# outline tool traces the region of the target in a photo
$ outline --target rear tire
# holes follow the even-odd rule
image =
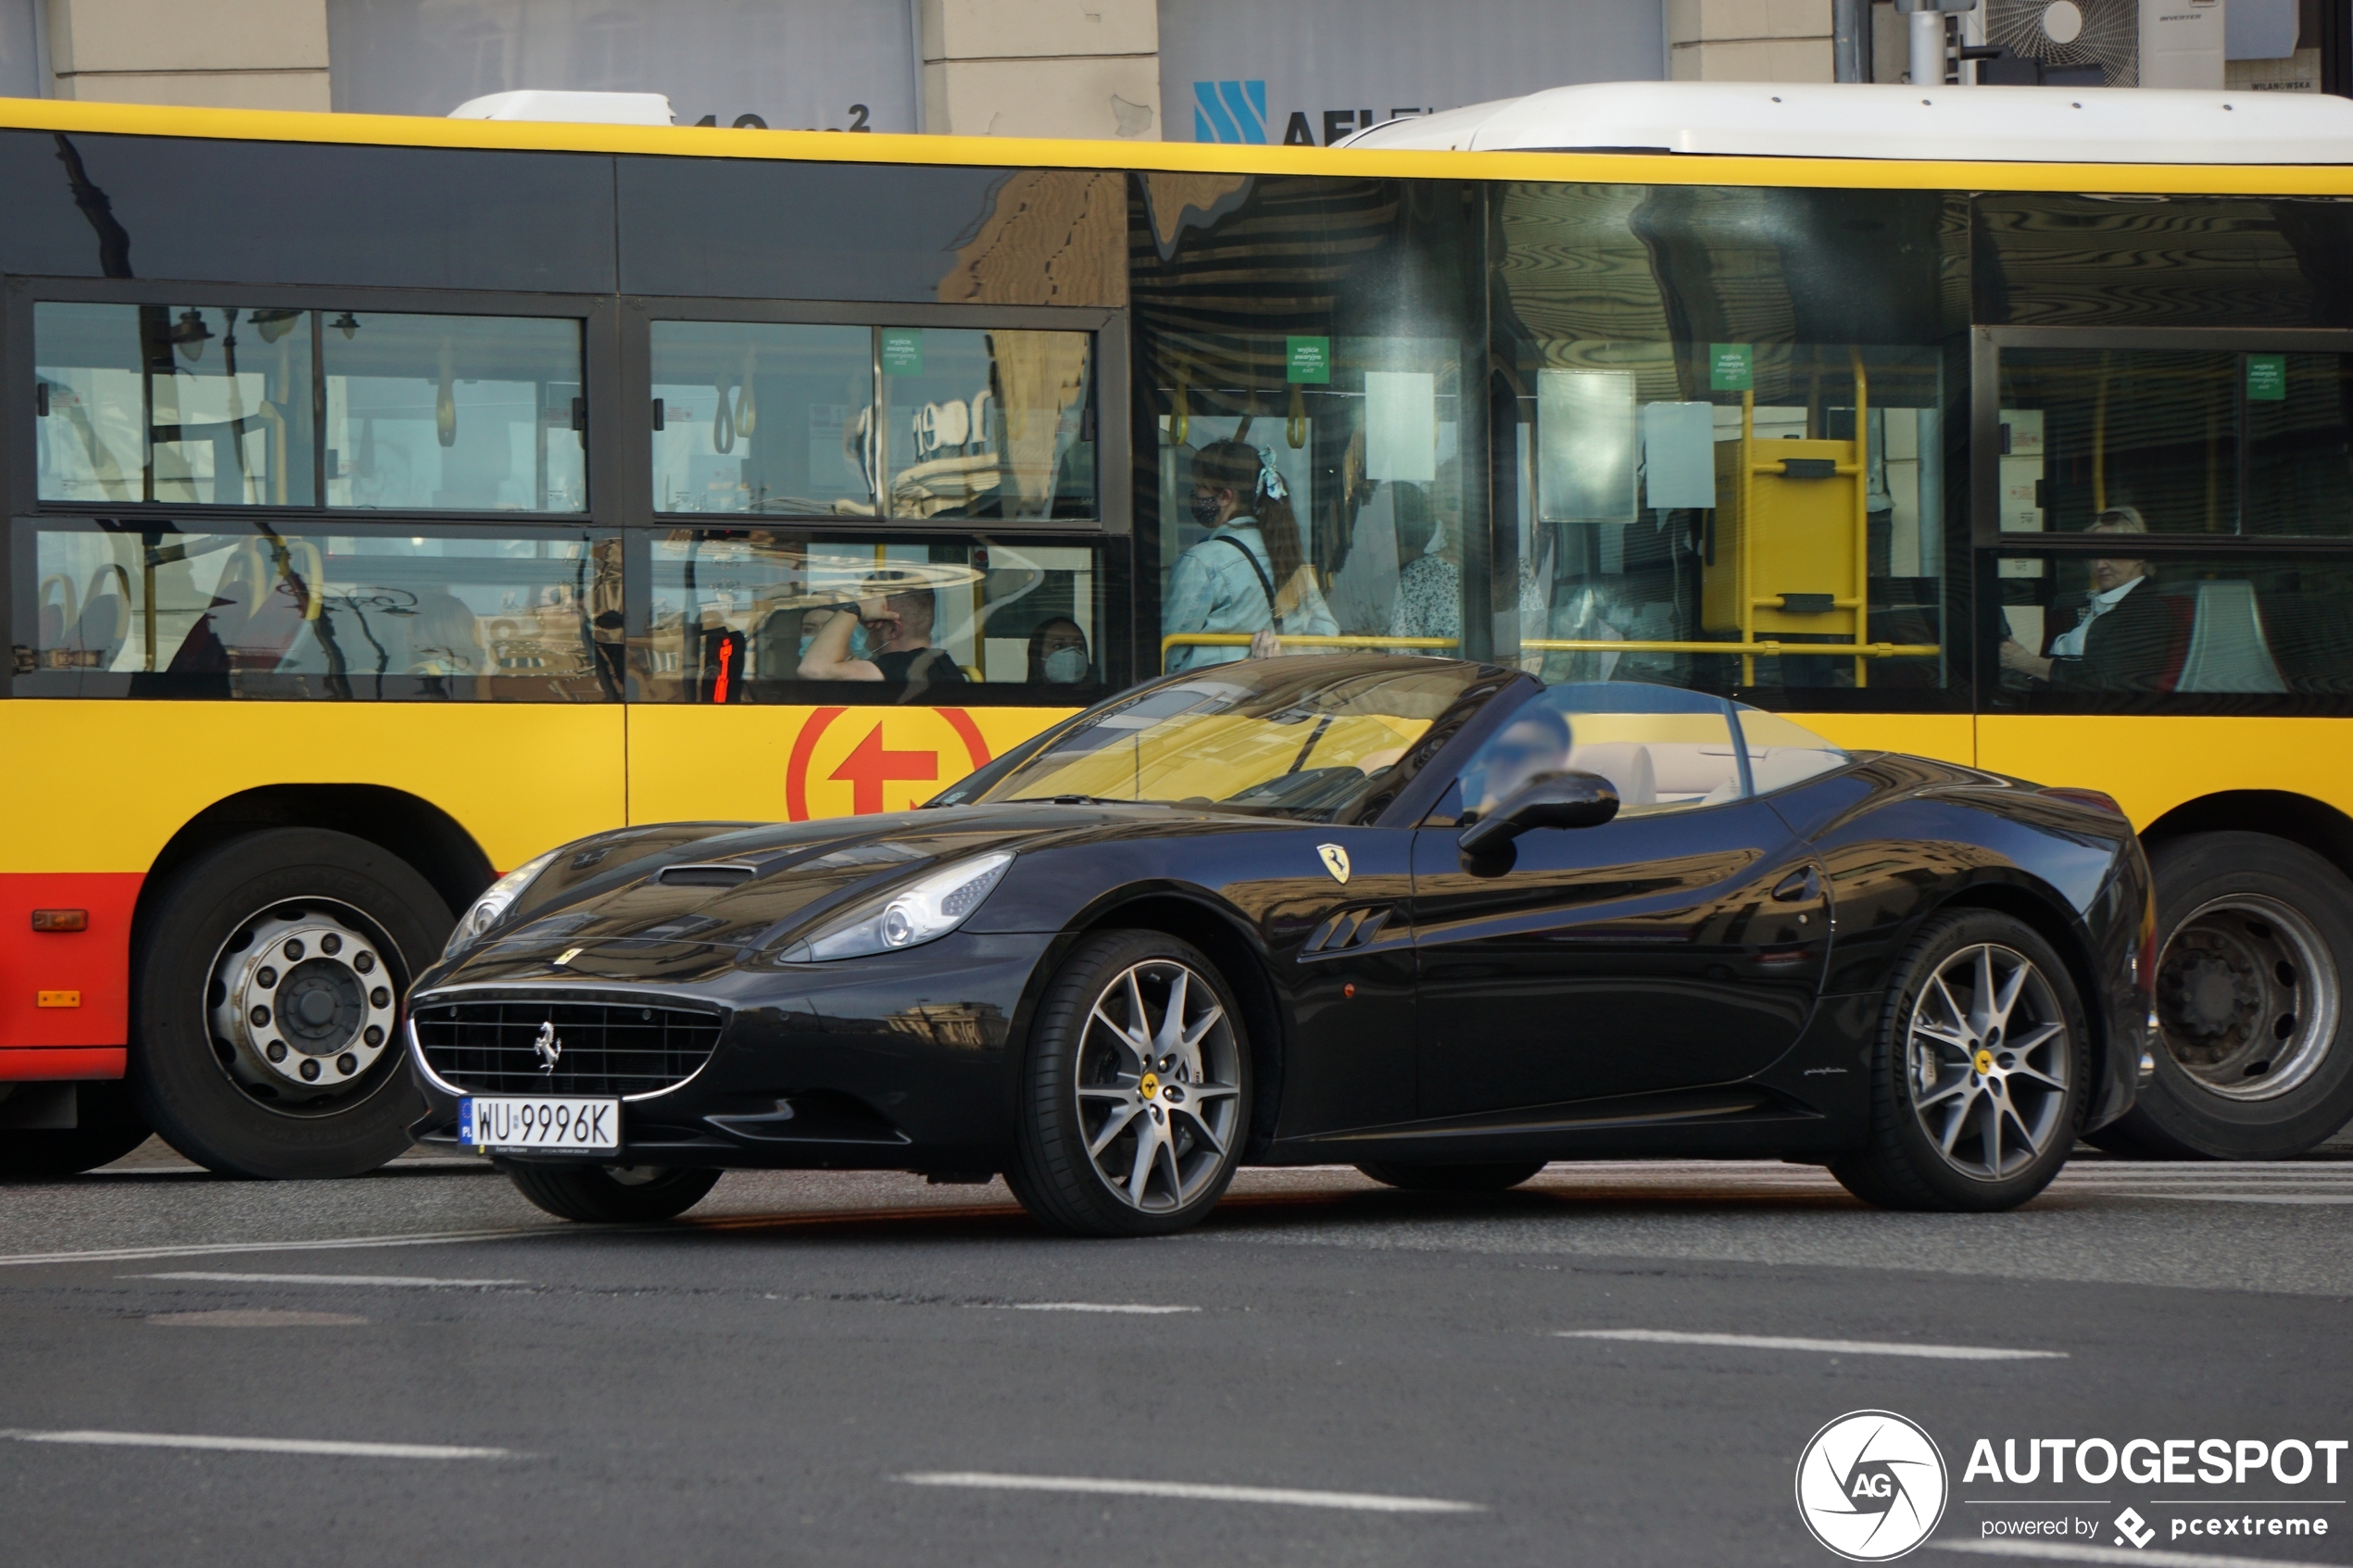
[[[504,1170],[518,1189],[535,1206],[560,1218],[587,1223],[648,1223],[672,1219],[690,1209],[711,1191],[723,1174],[719,1170],[650,1167],[507,1164]]]
[[[224,842],[174,873],[144,920],[134,961],[130,1083],[139,1111],[177,1151],[220,1173],[271,1179],[350,1176],[376,1168],[410,1146],[409,1128],[425,1109],[403,1059],[396,1022],[409,980],[436,956],[454,922],[438,895],[412,867],[383,848],[352,835],[317,829],[267,829]]]
[[[1005,1178],[1025,1209],[1040,1223],[1067,1234],[1095,1236],[1165,1236],[1192,1226],[1215,1205],[1232,1177],[1251,1120],[1247,1044],[1233,993],[1202,952],[1177,938],[1150,931],[1110,931],[1084,942],[1053,977],[1038,1008],[1017,1091],[1014,1156]]]
[[[81,1173],[112,1162],[145,1141],[151,1131],[133,1107],[129,1091],[120,1082],[85,1082],[76,1085],[77,1125],[69,1129],[0,1130],[0,1179],[50,1179]]]
[[[2194,834],[2159,844],[2150,852],[2158,911],[2156,1077],[2143,1085],[2133,1110],[2090,1139],[2113,1152],[2172,1159],[2269,1160],[2292,1158],[2323,1142],[2353,1119],[2353,1021],[2345,1003],[2344,979],[2353,973],[2353,887],[2333,864],[2301,847],[2264,834],[2229,832]]]
[[[1357,1165],[1357,1169],[1367,1177],[1390,1186],[1411,1191],[1462,1194],[1499,1193],[1516,1187],[1544,1170],[1548,1162],[1540,1160],[1498,1164],[1466,1164],[1424,1165],[1381,1162]]]
[[[2060,1170],[2077,1138],[2089,1099],[2089,1032],[2073,981],[2058,953],[2024,922],[1994,911],[1967,909],[1931,917],[1898,960],[1872,1061],[1870,1124],[1866,1147],[1832,1160],[1831,1172],[1852,1194],[1880,1208],[1940,1211],[1991,1211],[2010,1209],[2038,1194]]]

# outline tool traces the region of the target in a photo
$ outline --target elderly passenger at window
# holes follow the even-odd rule
[[[2140,558],[2099,558],[2089,562],[2091,592],[2054,606],[2049,623],[2057,629],[2040,656],[2010,638],[2002,644],[2000,656],[2003,671],[2064,689],[2145,693],[2167,689],[2178,625],[2156,589],[2150,562]],[[2119,507],[2100,512],[2086,533],[2114,534],[2146,534],[2146,523],[2135,508]]]

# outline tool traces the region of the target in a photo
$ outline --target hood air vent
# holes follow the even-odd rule
[[[663,886],[730,887],[750,880],[757,873],[754,867],[737,863],[714,862],[673,865],[660,872],[657,879]]]

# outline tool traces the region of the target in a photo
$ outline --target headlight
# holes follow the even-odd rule
[[[443,961],[450,960],[477,943],[500,920],[533,880],[551,862],[561,847],[538,856],[499,878],[467,910],[456,924],[442,955]]]
[[[1000,851],[960,860],[902,887],[880,900],[861,905],[786,950],[781,961],[800,962],[859,957],[913,947],[945,935],[962,924],[997,885],[1015,857]]]

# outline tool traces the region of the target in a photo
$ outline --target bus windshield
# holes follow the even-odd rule
[[[1187,680],[1160,684],[1109,703],[1085,716],[980,798],[991,802],[1073,799],[1236,808],[1314,822],[1348,821],[1376,796],[1392,794],[1434,747],[1416,746],[1449,711],[1483,696],[1499,673],[1491,668],[1453,661],[1356,657],[1257,659],[1222,665]]]

